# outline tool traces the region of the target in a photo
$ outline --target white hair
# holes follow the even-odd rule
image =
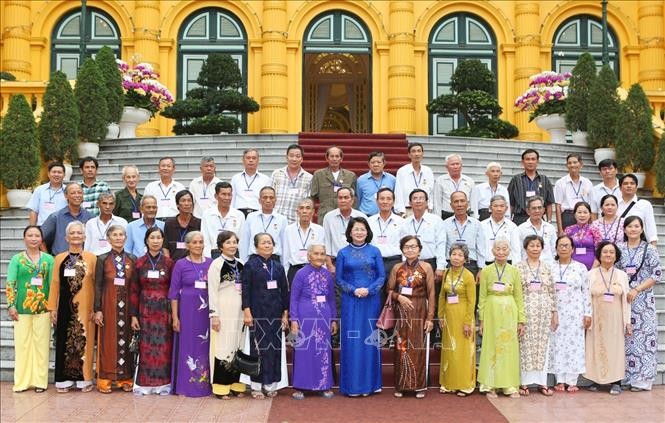
[[[500,163],[493,161],[494,162],[489,162],[486,167],[486,171],[488,171],[492,168],[497,167],[500,169],[498,170],[502,170],[502,167]]]
[[[452,153],[452,154],[447,155],[445,159],[444,165],[447,165],[448,161],[453,158],[458,158],[462,163],[462,157],[460,154],[456,153]]]
[[[127,165],[123,167],[121,173],[122,173],[122,177],[124,178],[129,170],[134,170],[136,173],[138,177],[139,173],[140,175],[138,167],[134,165]]]

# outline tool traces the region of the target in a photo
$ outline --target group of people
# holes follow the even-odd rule
[[[81,389],[110,393],[114,387],[139,394],[240,397],[249,386],[252,398],[272,397],[289,384],[286,368],[286,344],[293,346],[293,399],[303,399],[307,390],[331,398],[335,369],[331,338],[341,343],[339,383],[340,394],[365,397],[382,389],[381,346],[394,348],[396,398],[412,392],[417,399],[425,397],[430,344],[441,345],[440,392],[468,396],[478,387],[488,395],[529,396],[529,385],[548,397],[556,391],[576,392],[579,375],[620,394],[622,381],[634,390],[649,390],[656,375],[657,325],[653,286],[662,279],[651,203],[636,197],[636,178],[630,174],[616,180],[617,166],[612,160],[598,164],[603,181],[595,186],[579,174],[583,160],[573,153],[566,158],[569,174],[552,185],[538,170],[539,152],[527,149],[522,155],[523,173],[513,176],[508,187],[501,186],[501,164],[487,164],[488,181],[477,185],[463,173],[460,155],[446,156],[446,173],[435,180],[431,169],[422,164],[424,146],[416,143],[408,145],[409,162],[393,176],[384,171],[385,157],[380,151],[369,155],[367,173],[358,177],[342,167],[343,151],[334,145],[326,151],[327,167],[310,174],[301,167],[304,151],[298,144],[287,147],[286,165],[268,176],[259,172],[259,151],[250,148],[243,153],[244,170],[227,182],[216,177],[213,157],[201,158],[201,174],[186,187],[174,180],[175,162],[170,156],[159,160],[160,180],[149,183],[142,194],[138,192],[139,170],[131,165],[122,170],[125,187],[114,194],[97,176],[97,159],[81,159],[82,182],[63,184],[64,167],[59,162],[48,165],[49,182],[36,189],[29,204],[30,221],[24,232],[25,250],[13,257],[9,265],[6,291],[10,316],[15,322],[15,391],[47,389],[50,328],[55,327],[55,386],[58,392]],[[240,374],[233,362],[238,350],[261,360],[259,375]],[[384,307],[394,310],[396,325],[387,331],[375,326]],[[477,337],[481,338],[480,361],[476,363]],[[547,374],[555,374],[556,384],[548,387]]]

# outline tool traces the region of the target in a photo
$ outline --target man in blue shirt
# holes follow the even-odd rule
[[[132,254],[137,258],[143,256],[147,249],[145,242],[145,234],[150,227],[156,226],[163,230],[164,228],[164,222],[156,219],[158,207],[157,202],[157,198],[152,195],[144,195],[141,200],[140,207],[142,218],[134,221],[128,224],[126,229],[127,235],[127,239],[125,245],[125,251]]]
[[[63,181],[65,173],[65,166],[60,162],[51,162],[48,166],[48,174],[49,182],[39,186],[34,191],[30,200],[26,206],[30,210],[29,219],[29,225],[42,225],[49,216],[67,205],[64,195],[64,188]]]
[[[356,190],[358,209],[369,216],[379,213],[376,195],[379,189],[386,187],[394,192],[396,178],[392,175],[384,171],[385,163],[385,156],[383,152],[377,151],[369,153],[368,163],[369,171],[359,177],[356,184],[357,190]]]
[[[65,237],[65,231],[68,224],[74,221],[79,221],[84,224],[93,217],[89,212],[81,207],[83,200],[83,191],[80,185],[76,183],[72,183],[67,185],[64,191],[64,195],[67,202],[67,206],[50,215],[42,225],[43,239],[42,250],[50,252],[54,256],[62,252],[67,251],[69,247]]]

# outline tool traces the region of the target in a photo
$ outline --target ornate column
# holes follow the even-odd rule
[[[262,35],[263,53],[263,63],[261,67],[260,128],[260,133],[286,133],[288,129],[288,121],[287,117],[288,107],[287,86],[288,82],[287,51],[286,46],[287,9],[285,0],[263,0],[263,31]]]
[[[30,1],[24,0],[6,0],[4,3],[4,19],[5,25],[3,29],[2,36],[4,46],[2,50],[2,70],[11,73],[19,80],[30,80],[32,76],[31,71],[30,53],[31,19]]]
[[[391,1],[390,6],[389,62],[388,75],[388,133],[398,133],[415,134],[415,109],[416,105],[415,94],[415,67],[414,44],[414,18],[413,1]]]
[[[658,0],[654,1],[641,0],[638,7],[639,31],[640,36],[639,41],[641,52],[639,56],[639,81],[645,90],[655,90],[665,88],[665,30],[664,26],[665,22],[664,17],[665,9],[662,1]]]
[[[515,5],[515,62],[514,83],[516,95],[520,95],[528,86],[530,76],[540,72],[540,50],[541,42],[539,30],[540,17],[539,12],[539,3],[535,1],[517,1]],[[528,123],[528,112],[515,113],[515,124],[521,131],[517,139],[541,141],[542,134],[533,123]],[[505,107],[512,107],[511,103]]]
[[[134,5],[134,52],[137,58],[141,62],[146,62],[152,65],[156,72],[160,73],[159,48],[160,31],[159,27],[160,21],[160,2],[156,0],[137,0]],[[137,130],[137,136],[156,136],[160,135],[158,124],[159,120],[163,120],[163,117],[158,119],[152,119]]]

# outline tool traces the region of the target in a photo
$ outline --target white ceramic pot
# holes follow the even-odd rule
[[[602,160],[609,159],[616,159],[616,153],[614,148],[599,148],[594,150],[594,159],[597,166]]]
[[[637,187],[639,189],[644,188],[646,177],[646,173],[644,172],[632,172],[637,178],[638,182]]]
[[[547,115],[540,115],[535,118],[535,124],[542,129],[547,130],[550,134],[551,142],[554,143],[565,144],[566,142],[565,138],[567,130],[565,123],[565,115],[561,114],[551,114]]]
[[[7,198],[10,208],[25,208],[30,199],[32,194],[32,190],[20,189],[8,189],[7,192]]]
[[[106,139],[117,139],[119,134],[119,127],[117,123],[112,123],[108,124],[107,129]]]
[[[576,131],[572,132],[572,138],[573,144],[583,146],[588,146],[588,139],[587,141],[588,132],[584,131]]]
[[[92,157],[97,158],[99,151],[99,144],[91,142],[80,142],[78,145],[78,154],[80,158],[87,157]]]
[[[118,138],[136,138],[136,130],[137,126],[150,120],[152,114],[146,109],[131,107],[124,107],[122,116],[120,122],[118,123],[119,127],[119,134]]]
[[[65,168],[64,182],[65,181],[70,181],[73,173],[73,168],[71,164],[69,163],[63,163]]]

